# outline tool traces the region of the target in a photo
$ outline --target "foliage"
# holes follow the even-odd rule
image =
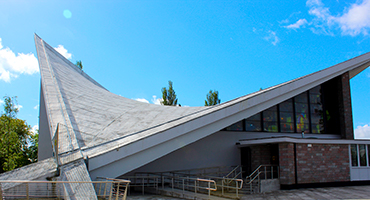
[[[205,106],[210,106],[220,104],[221,100],[220,101],[218,91],[215,90],[215,91],[210,90],[206,97],[205,104]]]
[[[24,120],[18,119],[16,117],[18,110],[16,101],[16,97],[4,97],[4,109],[5,113],[0,116],[0,173],[14,169],[37,161],[38,134],[32,135],[31,128]]]
[[[81,69],[82,71],[83,67],[82,62],[80,59],[78,62],[77,60],[75,65]]]
[[[172,81],[167,81],[169,82],[169,86],[167,90],[166,87],[163,87],[162,90],[162,99],[161,104],[163,105],[176,106],[178,100],[174,90],[173,89],[173,85]]]

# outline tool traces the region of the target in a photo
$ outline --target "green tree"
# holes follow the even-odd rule
[[[0,117],[0,173],[12,170],[19,167],[29,164],[33,161],[37,161],[37,151],[35,152],[35,145],[37,149],[36,143],[38,139],[38,135],[31,135],[31,127],[23,120],[15,118],[18,112],[18,108],[16,100],[16,97],[4,97],[4,113]]]
[[[75,65],[81,69],[82,71],[83,67],[82,62],[80,59],[78,62],[77,60]]]
[[[218,91],[215,90],[215,91],[210,90],[208,94],[206,95],[205,106],[210,106],[220,104],[221,100],[219,99],[219,95]]]
[[[177,102],[178,100],[174,90],[173,89],[173,85],[172,81],[168,81],[169,85],[168,89],[165,87],[162,88],[162,99],[161,103],[162,105],[175,106],[177,105]]]

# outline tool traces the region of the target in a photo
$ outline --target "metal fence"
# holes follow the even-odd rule
[[[94,199],[125,200],[127,195],[127,189],[129,185],[130,181],[125,180],[104,178],[100,178],[99,177],[100,181],[34,181],[12,180],[8,180],[0,181],[0,199],[23,199],[27,200],[36,199]]]

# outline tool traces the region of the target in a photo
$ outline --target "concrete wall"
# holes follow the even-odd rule
[[[280,183],[284,185],[314,183],[334,182],[343,181],[350,181],[350,167],[348,149],[348,145],[344,144],[296,144],[296,152],[294,149],[294,143],[279,143],[280,179]]]
[[[47,112],[45,106],[44,93],[43,95],[42,84],[41,87],[40,95],[39,120],[39,134],[38,155],[38,160],[40,161],[53,156],[53,152],[52,148],[51,137],[49,127],[50,127],[48,121]]]
[[[242,132],[232,132],[220,131],[211,135],[177,150],[135,170],[130,173],[139,172],[159,172],[168,171],[189,169],[210,167],[219,166],[228,166],[239,165],[241,160],[240,155],[240,150],[236,147],[236,142],[246,134]]]

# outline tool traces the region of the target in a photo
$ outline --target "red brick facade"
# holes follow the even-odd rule
[[[256,169],[259,165],[264,164],[271,164],[271,153],[270,146],[266,145],[259,145],[257,146],[251,146],[251,169],[252,171]]]
[[[330,144],[310,144],[311,148],[308,144],[296,144],[296,152],[294,153],[294,143],[279,143],[280,183],[284,185],[288,185],[295,184],[297,179],[297,184],[331,182],[350,181],[349,156],[348,145]],[[296,155],[296,162],[294,158]],[[297,171],[295,168],[297,165]],[[298,174],[295,174],[296,170]]]

